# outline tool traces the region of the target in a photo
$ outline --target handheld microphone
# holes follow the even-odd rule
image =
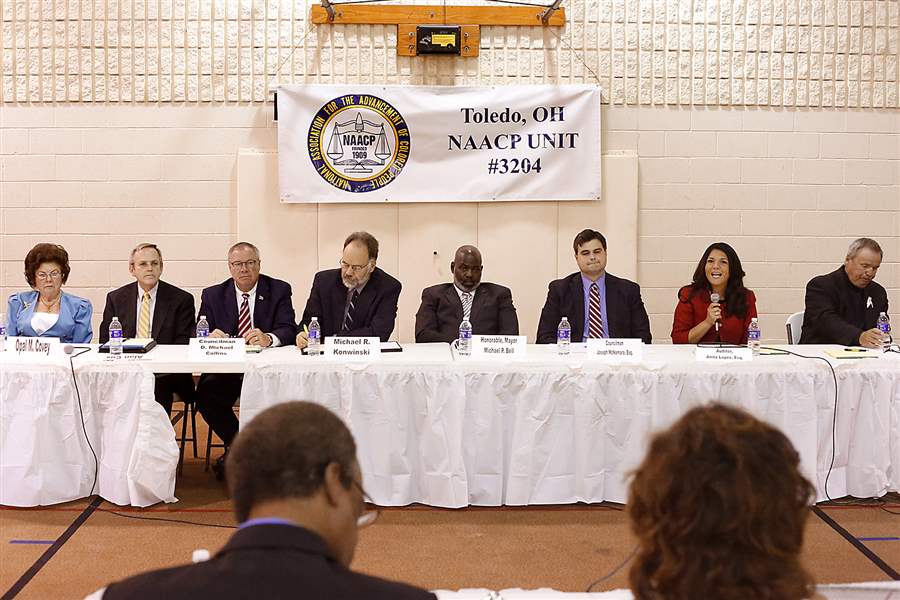
[[[710,295],[710,299],[712,303],[720,303],[721,299],[721,295],[715,292]],[[715,323],[716,338],[718,342],[720,339],[719,335],[720,325],[720,321],[718,318]]]

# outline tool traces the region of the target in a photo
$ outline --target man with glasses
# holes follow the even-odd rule
[[[109,326],[114,316],[119,318],[125,338],[151,338],[159,344],[187,344],[194,333],[195,317],[195,305],[193,295],[160,279],[163,269],[163,261],[160,250],[155,244],[143,243],[133,249],[129,262],[129,272],[136,280],[108,293],[100,327],[100,343],[107,343],[109,336]],[[174,393],[187,402],[194,398],[194,384],[190,373],[158,374],[155,380],[155,399],[167,412],[171,412]]]
[[[458,248],[449,266],[454,278],[453,283],[438,284],[423,290],[421,304],[416,315],[415,328],[416,343],[431,342],[450,342],[457,339],[460,324],[464,318],[470,320],[475,335],[519,335],[517,316],[510,289],[500,285],[481,281],[483,269],[481,253],[475,246],[465,245]]]
[[[346,238],[338,268],[322,271],[316,274],[300,325],[301,330],[296,337],[296,344],[301,349],[307,347],[308,339],[306,328],[313,317],[318,317],[323,338],[330,336],[375,336],[386,342],[393,331],[396,318],[398,301],[402,284],[376,266],[379,248],[378,241],[368,232],[353,232]]]
[[[246,242],[238,242],[229,249],[228,260],[231,278],[219,284],[202,290],[199,315],[207,317],[211,337],[243,337],[248,344],[265,348],[278,346],[293,341],[296,331],[291,286],[285,282],[260,273],[260,254],[255,246]],[[238,420],[232,409],[240,394],[242,379],[241,374],[203,374],[200,379],[197,390],[199,410],[209,425],[228,448],[238,430]],[[216,463],[214,470],[219,478],[223,479],[224,455]]]
[[[367,511],[354,439],[342,420],[323,406],[307,402],[289,402],[270,407],[254,418],[238,435],[228,459],[228,485],[239,527],[224,547],[206,562],[145,573],[113,584],[89,597],[93,600],[160,598],[189,599],[205,597],[223,600],[242,598],[323,598],[413,600],[434,600],[436,596],[422,589],[351,571],[349,567],[358,541],[358,527],[371,523],[376,513]]]

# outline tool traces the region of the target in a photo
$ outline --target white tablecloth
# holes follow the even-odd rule
[[[584,355],[556,356],[554,346],[529,346],[526,359],[512,362],[447,361],[432,345],[410,345],[399,355],[386,355],[376,363],[351,365],[302,356],[291,347],[261,354],[248,364],[242,391],[241,420],[244,424],[265,407],[288,400],[311,400],[329,407],[344,418],[354,433],[368,491],[379,505],[401,505],[417,502],[438,506],[551,504],[626,500],[628,475],[642,460],[650,434],[667,426],[693,406],[717,400],[742,407],[783,430],[801,454],[802,469],[817,486],[817,500],[826,500],[825,479],[831,463],[834,390],[829,368],[821,361],[784,356],[763,356],[746,363],[723,364],[695,362],[692,347],[648,346],[640,366],[606,366],[586,361]],[[837,449],[826,495],[878,496],[900,489],[900,361],[892,355],[864,360],[834,361],[839,383]],[[821,347],[791,347],[803,353],[821,355]]]
[[[154,377],[151,371],[137,364],[94,363],[78,366],[76,373],[84,418],[83,427],[68,362],[41,365],[17,363],[5,356],[0,365],[0,504],[15,506],[33,506],[60,503],[90,495],[95,473],[94,458],[85,436],[85,430],[99,462],[95,492],[110,502],[121,505],[147,506],[162,501],[173,502],[178,451],[173,429],[163,409],[154,399]]]

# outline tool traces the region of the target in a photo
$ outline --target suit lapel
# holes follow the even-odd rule
[[[137,317],[136,319],[138,286],[137,282],[133,282],[126,287],[125,291],[124,306],[120,311],[119,317],[123,330],[124,337],[137,337]]]
[[[257,283],[255,302],[253,314],[252,324],[254,328],[265,329],[258,324],[260,323],[269,323],[269,311],[271,306],[270,287],[267,279],[261,275]]]
[[[159,337],[161,328],[165,321],[168,314],[167,308],[169,303],[169,297],[167,288],[162,281],[159,281],[157,291],[156,300],[154,304],[151,328],[151,338],[156,339]]]
[[[571,277],[570,284],[570,295],[573,300],[572,315],[570,318],[570,325],[572,329],[572,341],[584,341],[584,291],[582,281],[582,276],[579,271]]]
[[[459,296],[453,283],[451,283],[445,291],[444,295],[449,307],[451,307],[457,322],[461,322],[463,318],[463,307]],[[473,313],[474,311],[474,300],[473,302]],[[471,314],[470,316],[470,323],[471,321]]]
[[[233,279],[229,279],[222,286],[221,292],[225,318],[222,324],[229,329],[226,333],[233,336],[237,335],[238,325],[238,311],[236,301],[236,288]]]
[[[605,324],[607,336],[611,338],[617,337],[619,330],[617,325],[616,316],[622,313],[618,308],[620,303],[619,300],[619,289],[617,277],[612,276],[607,272],[605,278],[607,318],[608,323]]]

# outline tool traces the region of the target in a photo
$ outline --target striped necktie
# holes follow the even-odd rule
[[[341,332],[347,332],[351,330],[353,325],[355,314],[356,303],[360,294],[358,290],[355,289],[348,293],[349,302],[347,308],[347,310],[342,325]]]
[[[151,335],[150,321],[151,317],[150,311],[151,307],[151,297],[149,291],[144,291],[138,322],[137,338],[149,338]]]
[[[600,338],[604,337],[604,331],[602,319],[600,296],[598,287],[596,283],[592,283],[589,289],[589,328],[588,337],[593,338]]]
[[[238,336],[243,337],[251,328],[251,322],[249,306],[249,293],[242,293],[243,300],[240,308],[238,322]]]
[[[470,292],[463,292],[462,295],[463,316],[464,320],[470,320],[471,311],[473,300],[473,294]]]

